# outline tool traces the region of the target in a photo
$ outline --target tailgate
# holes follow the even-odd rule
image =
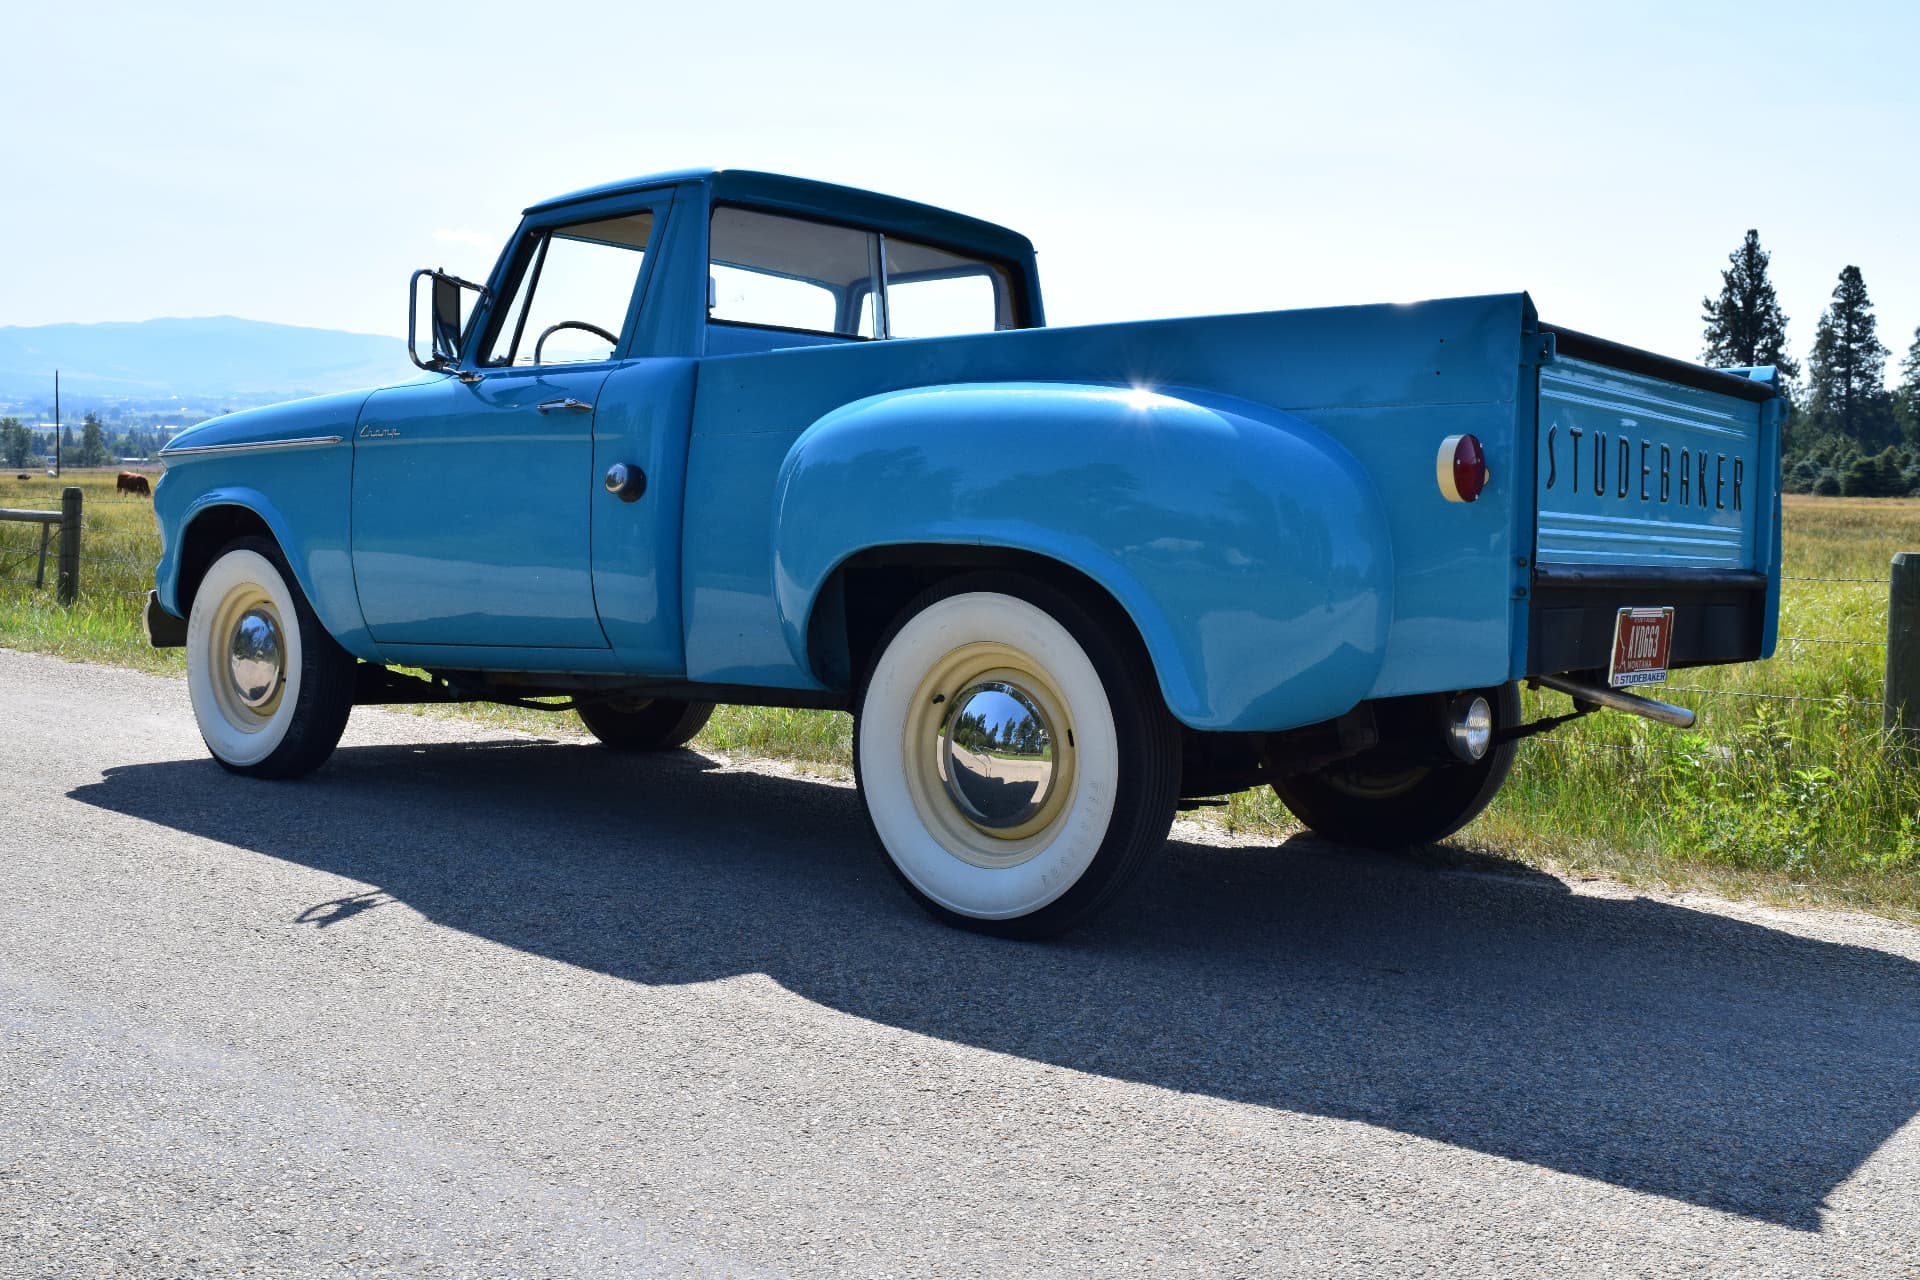
[[[1528,673],[1604,669],[1612,654],[1614,616],[1621,607],[1674,607],[1673,666],[1753,660],[1770,650],[1777,602],[1779,425],[1785,408],[1772,381],[1721,373],[1564,330],[1552,330],[1558,352],[1539,371],[1534,572],[1529,612]]]

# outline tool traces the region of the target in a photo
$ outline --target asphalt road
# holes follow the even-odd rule
[[[1308,839],[1223,846],[1184,824],[1140,895],[1096,929],[1048,946],[993,941],[940,928],[909,903],[877,862],[849,787],[685,754],[636,762],[583,745],[363,709],[331,764],[304,783],[230,778],[204,757],[179,682],[0,651],[0,1273],[7,1276],[396,1275],[452,1276],[1145,1274],[1250,1275],[1920,1275],[1920,930],[1859,917],[1637,896],[1610,884],[1450,869],[1422,857],[1345,855]]]

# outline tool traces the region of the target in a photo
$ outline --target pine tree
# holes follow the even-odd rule
[[[1916,327],[1913,343],[1900,366],[1902,380],[1895,394],[1895,409],[1904,438],[1911,442],[1920,442],[1920,327]]]
[[[1749,229],[1740,247],[1729,255],[1730,268],[1722,271],[1723,287],[1718,298],[1702,298],[1705,320],[1703,363],[1719,367],[1775,366],[1785,380],[1799,377],[1799,365],[1786,354],[1786,317],[1782,311],[1767,273],[1771,255],[1761,248],[1757,231]]]
[[[110,460],[105,444],[102,426],[96,414],[90,412],[86,415],[83,425],[83,435],[78,465],[85,467],[102,466]]]
[[[0,418],[0,450],[4,451],[7,466],[14,468],[25,468],[32,444],[32,435],[15,417]]]
[[[1878,496],[1896,497],[1905,495],[1908,487],[1904,478],[1906,459],[1890,444],[1875,460]]]
[[[1889,351],[1877,338],[1877,324],[1859,267],[1850,265],[1841,271],[1830,305],[1822,315],[1810,360],[1811,414],[1821,429],[1836,431],[1867,446],[1888,443],[1892,426],[1891,404],[1884,387],[1885,363]]]
[[[1868,456],[1859,456],[1854,459],[1842,477],[1843,493],[1849,497],[1870,497],[1883,496],[1881,488],[1881,476],[1875,458]]]

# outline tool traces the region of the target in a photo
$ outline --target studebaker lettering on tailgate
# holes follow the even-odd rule
[[[1649,465],[1649,450],[1656,446],[1643,436],[1638,443],[1638,496],[1641,503],[1656,501],[1664,505],[1671,500],[1677,473],[1680,504],[1687,505],[1695,501],[1690,495],[1690,480],[1697,466],[1699,479],[1692,489],[1700,506],[1727,509],[1728,457],[1723,453],[1714,454],[1712,498],[1707,481],[1709,461],[1706,451],[1692,451],[1683,446],[1678,449],[1678,472],[1674,469],[1675,447],[1665,442],[1658,444],[1657,467]],[[1595,496],[1607,495],[1608,435],[1600,431],[1592,441],[1592,462],[1588,471]],[[1618,439],[1619,460],[1616,498],[1627,499],[1632,487],[1629,481],[1634,455],[1632,441],[1623,436]],[[1558,425],[1548,427],[1546,489],[1553,490],[1559,481]],[[1567,430],[1571,441],[1572,486],[1580,487],[1582,428],[1574,427]],[[1731,461],[1732,510],[1741,510],[1745,461],[1737,457]],[[1657,493],[1649,493],[1649,479],[1657,476]]]
[[[1783,402],[1769,371],[1713,372],[1542,323],[1525,295],[1047,329],[1031,244],[1005,227],[892,197],[759,172],[697,170],[612,183],[532,205],[484,283],[423,270],[412,281],[414,382],[228,415],[177,437],[154,499],[164,543],[147,621],[155,644],[185,643],[193,714],[215,759],[243,775],[293,777],[324,763],[356,704],[565,696],[607,748],[646,752],[682,747],[721,701],[843,710],[855,715],[854,766],[879,849],[909,894],[944,921],[995,933],[1042,937],[1082,922],[1114,898],[1164,840],[1177,801],[1269,784],[1305,823],[1331,840],[1381,847],[1442,839],[1479,814],[1503,783],[1522,735],[1518,683],[1531,678],[1595,704],[1685,724],[1692,714],[1608,686],[1657,682],[1668,667],[1755,660],[1773,649],[1779,575],[1778,464]]]

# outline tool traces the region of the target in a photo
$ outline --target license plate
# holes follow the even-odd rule
[[[1609,685],[1616,687],[1658,683],[1667,680],[1674,611],[1672,607],[1622,608],[1617,613],[1612,659],[1608,679]]]

